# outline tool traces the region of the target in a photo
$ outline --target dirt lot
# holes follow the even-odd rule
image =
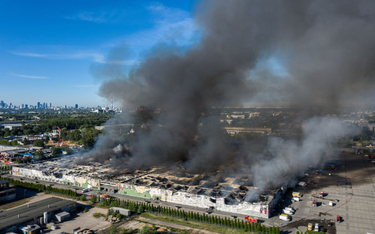
[[[129,221],[119,227],[122,228],[127,229],[131,229],[135,230],[138,229],[142,229],[142,227],[146,225],[145,223],[133,220],[131,221]]]
[[[98,207],[93,207],[86,213],[81,213],[73,214],[72,218],[62,223],[57,224],[55,225],[59,228],[57,229],[58,230],[47,232],[52,234],[57,233],[55,234],[63,232],[72,233],[74,229],[79,227],[83,228],[87,228],[91,230],[96,230],[101,229],[110,225],[108,222],[103,220],[103,218],[94,218],[93,215],[95,213],[101,213],[105,214],[107,213],[107,209],[97,208]]]

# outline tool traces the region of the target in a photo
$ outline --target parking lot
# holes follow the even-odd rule
[[[314,185],[309,185],[305,187],[298,187],[293,190],[303,194],[302,201],[291,203],[291,192],[287,196],[283,203],[284,206],[290,206],[296,209],[296,213],[292,217],[292,221],[290,222],[280,220],[276,217],[266,221],[269,224],[285,226],[281,229],[292,231],[307,231],[307,223],[318,223],[321,230],[330,233],[350,234],[357,233],[368,233],[375,232],[375,183],[375,166],[371,161],[362,155],[348,154],[341,154],[339,157],[331,159],[340,162],[340,166],[334,170],[330,169],[320,170],[318,174],[310,173],[305,179],[313,181]],[[319,199],[319,192],[324,191],[324,197]],[[337,224],[336,219],[338,214],[341,218],[341,222]],[[312,201],[317,200],[317,206],[313,208]],[[334,205],[330,206],[328,201],[333,201]],[[330,222],[335,224],[330,227],[328,225]]]

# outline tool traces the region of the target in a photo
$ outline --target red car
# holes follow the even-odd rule
[[[245,220],[251,223],[258,223],[258,219],[253,218],[250,216],[245,216]]]

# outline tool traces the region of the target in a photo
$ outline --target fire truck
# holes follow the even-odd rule
[[[245,220],[251,223],[258,223],[258,219],[254,218],[250,216],[245,216]]]

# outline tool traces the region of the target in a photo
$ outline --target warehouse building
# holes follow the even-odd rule
[[[144,199],[150,199],[203,208],[209,208],[221,211],[254,216],[262,218],[269,218],[272,212],[280,199],[287,189],[286,185],[275,189],[263,192],[256,200],[247,198],[248,194],[258,194],[258,188],[251,185],[251,176],[240,174],[233,174],[223,179],[219,182],[213,182],[210,178],[203,175],[195,175],[186,173],[183,175],[175,175],[167,170],[160,168],[156,168],[146,171],[138,171],[131,173],[125,173],[114,176],[110,167],[99,163],[92,163],[89,165],[71,165],[70,162],[63,162],[70,166],[66,167],[59,166],[62,162],[45,162],[42,164],[30,165],[22,167],[13,167],[12,172],[13,176],[17,176],[58,183],[79,186],[93,190],[100,190],[106,192],[112,192],[125,195],[140,197]]]
[[[0,212],[0,233],[13,232],[17,232],[17,229],[21,226],[25,226],[29,224],[34,224],[43,225],[48,223],[52,219],[56,219],[55,214],[60,213],[60,215],[62,211],[69,212],[73,212],[76,208],[76,202],[55,197],[51,197],[37,202],[26,205],[21,206],[13,209]]]

